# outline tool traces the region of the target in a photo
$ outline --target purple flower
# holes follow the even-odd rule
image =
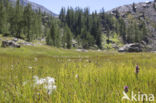
[[[136,65],[136,74],[140,73],[139,72],[139,67],[140,66]]]
[[[128,90],[128,86],[125,86],[124,89],[124,90],[127,94]]]

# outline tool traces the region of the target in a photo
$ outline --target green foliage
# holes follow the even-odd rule
[[[101,43],[102,42],[101,39],[101,26],[100,19],[96,12],[95,12],[90,15],[89,9],[87,8],[86,8],[83,10],[79,8],[74,9],[72,8],[68,8],[67,12],[64,11],[67,11],[63,8],[62,7],[60,14],[60,16],[59,17],[62,22],[63,25],[67,24],[71,31],[73,35],[73,39],[74,38],[79,41],[81,41],[81,43],[82,47],[87,49],[95,45],[96,45],[100,48],[102,48]]]
[[[7,24],[7,14],[6,9],[4,5],[4,1],[2,0],[0,0],[0,33],[7,33],[7,26],[6,28]]]
[[[127,18],[127,22],[129,23],[125,23],[125,22],[118,11],[118,10],[114,11],[115,15],[114,16],[105,12],[103,8],[99,14],[96,11],[91,13],[90,12],[88,8],[83,9],[79,8],[67,8],[69,9],[62,8],[60,12],[59,19],[53,17],[45,13],[41,13],[41,10],[33,11],[31,6],[29,3],[28,5],[24,7],[20,5],[20,0],[17,0],[15,7],[11,6],[11,4],[7,1],[9,0],[0,0],[0,33],[3,34],[13,36],[15,37],[24,39],[28,41],[32,41],[36,39],[41,39],[45,37],[46,37],[47,43],[49,45],[55,46],[57,47],[72,48],[72,40],[77,40],[79,47],[84,47],[82,48],[88,49],[96,46],[97,47],[101,49],[102,49],[102,41],[102,32],[107,38],[107,44],[111,43],[110,41],[110,37],[112,37],[115,33],[119,34],[122,38],[123,39],[123,43],[138,42],[145,39],[147,32],[146,23],[140,20],[135,20],[133,16],[128,14]],[[133,4],[133,9],[135,9],[135,4]]]
[[[31,41],[33,37],[33,33],[32,35],[33,31],[33,22],[34,24],[32,16],[33,18],[34,15],[33,10],[32,12],[32,8],[30,4],[29,4],[25,7],[24,12],[24,25],[25,25],[24,29],[24,33],[26,33],[26,38],[27,36],[28,41]]]
[[[63,29],[62,35],[63,33],[62,40],[62,47],[65,48],[71,49],[72,47],[72,43],[73,35],[70,29],[66,24],[65,27]]]
[[[10,29],[11,35],[15,36],[19,38],[21,37],[22,30],[23,28],[22,29],[23,25],[23,21],[22,23],[23,19],[23,9],[21,5],[20,6],[20,2],[21,1],[17,0],[16,4],[16,8],[15,6],[14,11],[10,21],[10,26],[11,24]]]
[[[103,10],[101,13],[100,13],[102,25],[106,33],[107,39],[108,37],[107,43],[109,44],[110,39],[109,41],[111,35],[113,35],[112,31],[113,32],[114,32],[118,34],[122,37],[123,41],[123,43],[140,42],[142,40],[144,40],[147,34],[147,30],[145,22],[141,20],[134,19],[134,17],[133,16],[129,14],[127,17],[127,25],[125,22],[123,18],[122,17],[121,18],[119,13],[116,9],[116,17],[113,16],[108,14],[105,14]]]
[[[48,45],[57,46],[55,47],[60,47],[60,32],[57,25],[56,21],[52,19],[51,21],[51,25],[49,34],[46,39]]]
[[[95,42],[94,38],[90,33],[90,31],[89,33],[85,27],[82,31],[81,36],[82,40],[82,44],[83,48],[89,49],[89,48],[95,44]]]
[[[135,20],[131,20],[130,22],[129,20],[129,25],[127,27],[126,37],[126,41],[129,43],[134,42],[141,42],[141,40],[144,40],[147,34],[147,29],[145,23],[142,21]]]
[[[0,0],[0,29],[0,33],[7,35],[14,36],[18,38],[22,38],[27,40],[30,41],[31,41],[40,37],[42,37],[42,27],[41,29],[42,23],[42,15],[40,11],[41,10],[35,11],[33,11],[30,4],[29,4],[26,6],[25,7],[21,6],[20,1],[21,0],[17,0],[15,7],[11,5],[9,1],[7,0]]]
[[[120,39],[121,38],[120,35],[114,32],[113,32],[110,37],[109,39],[110,41],[109,45],[107,42],[108,39],[105,33],[104,35],[103,33],[102,38],[102,45],[104,49],[111,49],[112,50],[118,48],[115,46],[122,46],[123,43],[122,42]]]
[[[68,27],[66,25],[65,30],[66,39],[65,37],[66,40],[68,50],[69,49],[72,47],[72,33]]]
[[[66,12],[65,8],[62,8],[60,12],[59,19],[61,20],[62,24],[62,26],[65,26],[66,20]]]

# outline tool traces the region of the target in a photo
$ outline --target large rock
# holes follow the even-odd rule
[[[5,48],[8,47],[20,48],[20,45],[14,41],[8,40],[4,40],[3,42],[2,40],[2,45],[1,46]]]
[[[130,43],[132,44],[127,44],[120,48],[119,48],[118,52],[142,52],[143,50],[142,46],[138,43]]]
[[[138,21],[144,22],[147,30],[148,31],[147,33],[145,42],[147,43],[146,46],[148,47],[146,51],[156,51],[156,1],[152,0],[153,1],[149,0],[151,1],[142,2],[128,5],[125,5],[112,9],[113,10],[106,12],[113,15],[115,15],[113,16],[120,15],[125,22],[127,26],[128,25],[132,22],[130,22],[130,18],[135,20],[138,25],[139,22]],[[135,6],[135,11],[134,9]]]

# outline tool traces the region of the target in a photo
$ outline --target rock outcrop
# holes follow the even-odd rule
[[[2,41],[2,43],[1,47],[7,48],[6,47],[21,48],[19,47],[21,47],[20,44],[19,44],[12,40],[6,40]]]
[[[156,51],[156,1],[145,1],[147,2],[136,3],[138,4],[133,3],[135,4],[126,5],[115,8],[110,11],[106,12],[113,15],[116,15],[118,13],[124,20],[127,25],[128,23],[129,16],[133,17],[134,19],[144,21],[147,29],[148,29],[148,36],[147,34],[146,39],[145,41],[148,48],[149,46],[148,50],[152,51]]]
[[[127,44],[122,47],[119,48],[118,52],[142,52],[143,50],[143,46],[142,48],[141,44],[137,43],[130,43],[132,44]]]

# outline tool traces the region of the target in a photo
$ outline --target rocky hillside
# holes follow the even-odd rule
[[[49,10],[43,6],[35,3],[33,2],[28,1],[30,0],[20,0],[21,5],[26,6],[29,2],[32,6],[33,11],[34,10],[38,10],[39,8],[44,14],[44,12],[48,14],[56,17],[58,15],[54,13]],[[9,0],[12,4],[16,4],[16,0]]]
[[[110,13],[113,15],[117,15],[117,13],[124,19],[127,24],[128,24],[128,19],[131,17],[137,20],[141,20],[144,21],[148,30],[148,35],[146,41],[145,39],[145,43],[147,43],[147,46],[150,51],[155,51],[156,49],[156,0],[155,2],[153,1],[145,1],[147,2],[143,2],[136,4],[134,3],[130,5],[127,5],[121,6],[110,11],[107,12]]]

